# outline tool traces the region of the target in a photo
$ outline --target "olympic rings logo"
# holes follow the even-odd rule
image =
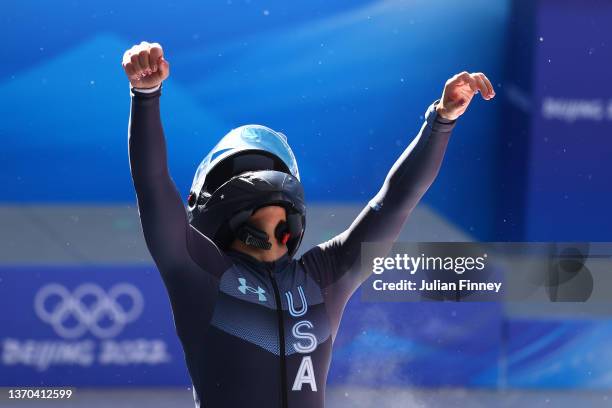
[[[44,285],[35,295],[34,304],[35,312],[41,320],[51,325],[57,335],[67,339],[72,339],[82,336],[88,331],[99,338],[109,338],[118,335],[124,328],[126,324],[135,321],[142,313],[144,306],[143,294],[134,285],[126,283],[117,284],[110,288],[107,292],[98,285],[90,283],[81,284],[71,293],[65,286],[55,283]],[[129,300],[129,305],[124,307],[125,302],[119,302],[123,299]]]

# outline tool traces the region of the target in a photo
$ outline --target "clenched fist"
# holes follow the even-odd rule
[[[153,88],[157,86],[169,76],[169,65],[163,56],[163,50],[160,44],[156,43],[143,42],[132,47],[124,53],[123,58],[122,65],[132,86],[138,88]]]
[[[441,100],[436,109],[439,115],[445,119],[454,120],[464,113],[475,95],[480,92],[484,100],[490,100],[495,96],[495,92],[491,83],[487,77],[482,73],[474,73],[462,72],[449,79],[446,83]]]

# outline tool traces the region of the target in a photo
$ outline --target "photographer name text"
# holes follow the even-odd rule
[[[423,253],[419,256],[411,256],[407,254],[397,254],[393,257],[378,257],[373,259],[372,266],[372,273],[382,277],[385,271],[400,271],[410,275],[412,279],[402,279],[390,282],[382,279],[375,279],[372,283],[373,289],[377,291],[471,291],[485,291],[499,293],[502,287],[502,282],[486,282],[469,279],[457,279],[458,275],[471,272],[477,273],[482,271],[486,268],[487,253],[480,256],[467,256],[463,257],[453,256],[444,257],[440,256],[427,256]],[[415,274],[420,272],[452,273],[450,281],[439,279],[413,279]]]

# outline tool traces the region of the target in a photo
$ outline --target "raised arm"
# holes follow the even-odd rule
[[[193,272],[195,259],[205,260],[198,265],[214,276],[218,276],[219,271],[226,263],[223,256],[213,242],[190,227],[184,205],[168,170],[166,144],[160,114],[161,83],[169,76],[169,64],[164,58],[160,44],[143,42],[124,53],[123,66],[132,87],[132,101],[129,128],[129,155],[131,172],[136,192],[140,217],[147,246],[165,280],[171,276],[185,278],[184,274],[198,274]]]
[[[125,52],[123,65],[132,87],[131,113],[129,124],[129,156],[131,173],[136,192],[140,217],[146,242],[151,254],[162,273],[178,267],[189,259],[186,240],[188,224],[185,209],[175,185],[170,176],[168,168],[165,139],[160,114],[161,82],[167,78],[169,73],[168,63],[164,60],[161,45],[142,43]]]
[[[486,101],[494,97],[494,90],[488,79],[482,74],[461,73],[450,79],[446,84],[441,101],[433,104],[426,113],[426,119],[419,133],[393,165],[378,193],[365,207],[347,230],[337,236],[313,249],[304,255],[303,262],[313,262],[310,269],[319,271],[318,279],[323,286],[329,310],[334,321],[339,317],[346,301],[362,282],[368,278],[370,271],[360,269],[361,243],[366,242],[389,243],[389,247],[397,239],[406,220],[435,179],[440,168],[455,121],[466,110],[474,95],[480,92]]]

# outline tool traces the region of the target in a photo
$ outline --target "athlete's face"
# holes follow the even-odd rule
[[[266,232],[269,236],[273,237],[276,226],[282,221],[286,221],[286,210],[280,206],[272,205],[263,207],[254,212],[249,220],[252,225]]]
[[[286,221],[286,212],[284,207],[272,205],[263,207],[254,212],[248,222],[255,227],[265,232],[270,237],[269,241],[272,245],[270,250],[263,250],[251,247],[245,244],[236,238],[232,244],[232,248],[250,255],[262,261],[274,261],[288,251],[286,245],[281,245],[275,237],[275,230],[278,224],[282,221]]]

